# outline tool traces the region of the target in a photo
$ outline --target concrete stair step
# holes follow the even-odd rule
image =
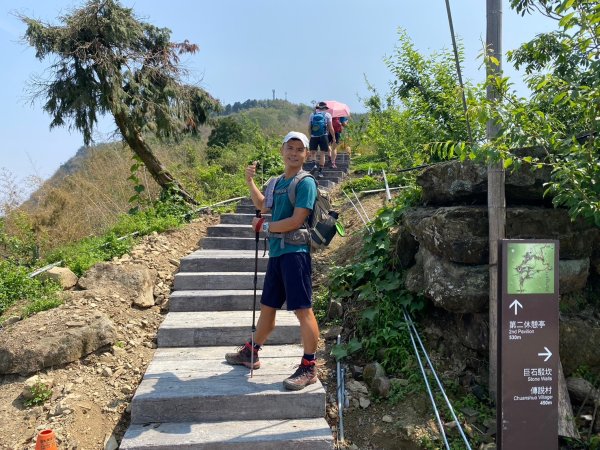
[[[157,335],[158,347],[189,347],[206,346],[241,345],[251,336],[252,311],[204,311],[202,312],[171,312],[166,316],[159,329]],[[276,328],[269,337],[269,343],[274,345],[298,343],[300,339],[299,323],[293,312],[285,311],[279,311],[276,318]],[[258,313],[255,320],[258,320]]]
[[[252,218],[253,216],[254,218],[256,209],[253,205],[238,205],[236,208],[236,213],[252,214]],[[250,225],[251,221],[251,219],[249,223]]]
[[[325,180],[330,181],[334,183],[338,183],[343,180],[341,179],[343,178],[336,176],[331,176],[324,173],[323,176],[323,177],[317,179],[320,180]]]
[[[318,185],[327,189],[330,189],[334,187],[336,183],[333,182],[325,179],[318,179]]]
[[[198,290],[185,290],[171,292],[169,303],[169,312],[176,312],[211,311],[236,311],[251,310],[254,302],[254,290],[216,290],[212,291]],[[262,290],[257,290],[256,296],[257,300],[255,308],[259,309],[260,298],[262,294]]]
[[[220,290],[243,289],[254,289],[254,271],[250,272],[180,272],[175,275],[174,280],[174,290]],[[264,272],[259,272],[257,279],[257,288],[262,289],[264,278]],[[254,267],[248,267],[250,270]]]
[[[213,423],[156,423],[137,425],[132,425],[127,431],[119,448],[123,450],[170,450],[174,449],[191,450],[212,450],[216,449],[239,450],[279,450],[287,448],[297,450],[334,450],[334,443],[331,431],[324,417],[315,419],[226,421]]]
[[[227,213],[221,215],[221,224],[244,224],[248,226],[252,223],[252,218],[256,215],[247,213]],[[268,220],[272,219],[270,214],[262,214]]]
[[[329,161],[326,161],[326,164],[324,170],[336,170],[344,172],[346,172],[349,167],[349,163],[347,162],[341,161],[337,161],[336,164],[337,168],[331,168]],[[308,162],[303,164],[303,169],[308,171],[313,168],[314,163],[310,162]]]
[[[256,246],[256,242],[254,237],[250,238],[234,237],[233,238],[227,237],[212,237],[208,236],[203,238],[201,244],[203,249],[210,249],[237,250],[235,249],[244,250],[255,250]],[[259,255],[262,255],[264,248],[264,239],[261,239],[259,243]],[[267,250],[268,248],[268,242],[267,244]]]
[[[186,272],[245,272],[254,270],[254,266],[255,250],[198,250],[181,259],[179,273]],[[268,256],[263,256],[263,251],[259,247],[258,262],[258,268],[259,272],[265,272],[268,260]]]
[[[254,371],[253,379],[249,377],[250,370],[243,366],[229,366],[224,359],[225,353],[236,350],[228,347],[180,349],[158,349],[132,401],[131,422],[137,424],[156,422],[210,422],[236,420],[276,420],[314,418],[323,418],[325,413],[325,392],[320,381],[299,391],[286,391],[281,382],[293,373],[300,361],[303,347],[296,346],[270,346],[263,349],[260,356],[261,368]]]
[[[331,169],[325,168],[323,171],[324,176],[331,176],[338,177],[342,179],[348,175],[344,172],[345,171],[335,169]]]
[[[255,232],[249,224],[221,224],[208,227],[207,232],[207,236],[212,237],[240,237],[255,238]],[[262,232],[258,234],[262,238],[264,238],[264,234]]]

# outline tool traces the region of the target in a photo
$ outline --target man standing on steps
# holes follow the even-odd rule
[[[331,114],[325,111],[329,108],[325,102],[319,102],[315,108],[315,112],[309,116],[309,125],[310,141],[309,146],[311,153],[311,159],[315,163],[310,173],[314,173],[318,169],[318,177],[322,179],[322,171],[325,165],[325,153],[329,154],[329,147],[328,134],[334,136],[335,132],[333,126]],[[321,150],[319,164],[317,167],[317,152]]]
[[[312,269],[309,249],[310,236],[306,233],[299,232],[313,209],[317,196],[317,187],[314,178],[309,176],[298,182],[296,178],[308,156],[309,141],[305,135],[299,132],[290,132],[284,138],[281,153],[285,167],[285,173],[274,181],[263,195],[255,184],[256,163],[247,167],[245,172],[246,180],[254,206],[262,212],[271,211],[271,222],[264,222],[264,218],[254,218],[252,224],[253,230],[266,232],[269,237],[269,258],[261,300],[261,310],[255,333],[254,349],[250,340],[243,345],[237,352],[226,354],[226,360],[229,364],[245,366],[256,370],[260,367],[259,350],[275,327],[276,312],[287,301],[287,309],[294,311],[299,321],[304,352],[300,365],[294,373],[283,382],[285,388],[291,390],[300,390],[317,381],[317,375],[315,355],[317,348],[319,333],[318,325],[312,309],[312,286],[311,277]],[[295,205],[291,203],[288,193],[288,186],[295,184]]]

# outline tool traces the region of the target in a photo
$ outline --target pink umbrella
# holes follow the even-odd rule
[[[334,117],[346,117],[350,116],[350,108],[346,104],[333,100],[324,101],[328,107],[327,113],[328,112]]]

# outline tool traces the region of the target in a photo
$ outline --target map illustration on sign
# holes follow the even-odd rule
[[[507,283],[508,281],[507,290],[509,294],[550,294],[554,293],[554,282],[555,246],[550,243],[508,243],[507,267],[508,271]]]

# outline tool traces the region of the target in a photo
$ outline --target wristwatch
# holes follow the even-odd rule
[[[262,230],[264,233],[268,233],[269,231],[269,222],[264,222],[262,225]]]

